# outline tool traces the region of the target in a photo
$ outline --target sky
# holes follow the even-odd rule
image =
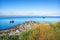
[[[0,0],[0,16],[60,16],[60,0]]]

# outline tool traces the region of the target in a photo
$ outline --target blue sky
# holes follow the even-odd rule
[[[34,17],[34,15],[43,16],[60,16],[60,7],[59,9],[60,5],[60,1],[58,0],[0,0],[0,16],[4,16],[2,15],[7,16],[20,16],[20,15],[24,16],[29,15],[29,16],[33,15]]]

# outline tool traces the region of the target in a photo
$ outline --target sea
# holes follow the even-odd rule
[[[45,22],[49,23],[56,22],[60,22],[60,16],[0,16],[0,30],[2,30],[6,29],[11,28],[19,24],[22,24],[28,21],[32,21],[41,22]],[[14,23],[10,23],[10,21],[12,21],[13,19]]]

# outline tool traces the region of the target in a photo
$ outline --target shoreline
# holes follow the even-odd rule
[[[19,33],[25,30],[27,30],[32,27],[37,23],[40,24],[40,23],[47,24],[52,24],[57,23],[55,24],[60,24],[60,22],[54,22],[50,23],[44,22],[38,22],[32,21],[28,21],[26,22],[22,23],[24,24],[19,24],[15,26],[5,30],[1,30],[0,32],[0,36],[2,34],[13,35],[14,34],[19,35]]]
[[[0,34],[5,34],[3,33],[10,35],[12,35],[16,33],[16,34],[20,34],[18,33],[24,30],[26,30],[33,26],[35,26],[33,25],[38,22],[33,21],[29,21],[22,24],[19,24],[15,26],[4,30],[0,30]],[[13,32],[14,32],[14,33],[13,34]]]

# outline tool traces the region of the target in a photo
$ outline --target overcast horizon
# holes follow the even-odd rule
[[[0,0],[0,16],[60,16],[60,0]]]

